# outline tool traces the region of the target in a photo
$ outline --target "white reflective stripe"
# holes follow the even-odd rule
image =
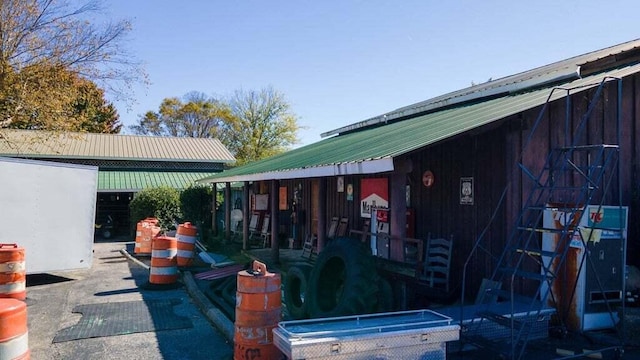
[[[177,254],[177,249],[173,248],[175,249],[161,250],[152,250],[152,255],[150,256],[157,258],[168,258],[175,257]]]
[[[17,272],[24,271],[26,268],[25,263],[24,261],[20,261],[18,262],[10,262],[0,263],[0,272]]]
[[[176,266],[172,266],[170,267],[151,267],[150,270],[150,274],[155,275],[176,275],[178,274],[178,270]]]
[[[136,242],[135,245],[136,248],[138,248],[142,247],[141,244],[142,243]]]
[[[188,243],[195,243],[197,237],[178,234],[176,237],[178,241]]]
[[[19,357],[25,354],[28,350],[28,330],[24,334],[10,340],[0,343],[0,359],[14,359]]]
[[[136,237],[138,237],[142,236],[142,232],[140,231],[136,231]]]
[[[3,284],[0,285],[0,293],[5,294],[9,294],[14,293],[21,292],[26,290],[26,283],[27,282],[23,281],[22,282],[18,282]]]
[[[189,258],[193,257],[193,251],[179,250],[178,249],[177,256],[180,257],[185,258]]]

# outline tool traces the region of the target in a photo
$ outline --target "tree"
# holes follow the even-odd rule
[[[231,118],[229,107],[216,99],[199,92],[191,92],[184,96],[184,102],[176,97],[163,99],[158,112],[149,111],[140,118],[137,125],[133,125],[129,128],[136,134],[162,136],[191,137],[207,138],[218,137],[221,124]]]
[[[238,165],[268,157],[285,151],[290,146],[297,142],[297,132],[300,128],[297,123],[297,118],[290,110],[290,106],[282,94],[270,87],[258,91],[237,91],[228,100],[218,100],[197,92],[188,93],[184,98],[185,102],[177,98],[167,98],[162,101],[158,112],[149,111],[139,119],[138,124],[129,127],[134,133],[144,135],[217,138],[235,155]]]
[[[87,84],[78,83],[82,79],[95,83],[97,93],[101,87],[117,97],[123,97],[132,83],[145,78],[140,65],[122,46],[131,24],[125,20],[98,25],[91,21],[91,16],[102,10],[99,1],[89,1],[82,5],[77,6],[66,0],[2,0],[0,4],[0,128],[10,126],[28,128],[67,129],[64,117],[79,110],[67,106],[78,105],[81,98],[76,91],[82,92],[81,88]],[[104,102],[97,107],[106,109],[110,106]]]
[[[5,127],[12,128],[38,130],[82,131],[102,133],[119,133],[121,126],[118,121],[119,116],[113,105],[104,99],[104,91],[98,88],[96,84],[60,67],[31,65],[16,76],[17,80],[12,80],[4,89],[5,99],[13,99],[5,102],[0,102],[0,113],[4,114],[9,121],[5,121]]]
[[[291,112],[290,107],[283,94],[275,90],[271,86],[257,91],[236,91],[229,104],[233,117],[226,122],[220,132],[220,139],[236,157],[238,164],[242,164],[272,156],[286,151],[288,147],[297,143],[297,132],[300,128],[297,122],[297,116]]]

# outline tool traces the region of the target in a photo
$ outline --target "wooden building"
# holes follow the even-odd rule
[[[327,230],[332,217],[347,218],[349,229],[361,230],[369,215],[371,188],[384,187],[378,193],[388,209],[389,230],[392,236],[388,258],[402,263],[405,253],[403,238],[427,239],[428,235],[454,238],[452,286],[460,288],[463,266],[480,235],[489,239],[488,251],[499,255],[503,250],[508,236],[532,186],[523,168],[539,172],[553,148],[564,146],[579,137],[582,143],[619,143],[619,173],[608,194],[621,194],[623,205],[629,207],[628,250],[627,264],[638,264],[640,230],[635,220],[638,216],[640,151],[640,40],[635,40],[443,95],[322,134],[323,140],[268,159],[252,163],[217,174],[203,181],[217,183],[245,182],[245,219],[256,207],[256,195],[260,195],[261,212],[279,215],[270,217],[272,238],[294,238],[298,245],[310,234],[317,234],[319,250],[325,244]],[[471,293],[476,291],[482,278],[493,270],[488,254],[472,258],[471,280],[466,285]],[[582,133],[576,133],[577,124],[589,112],[590,118]],[[273,241],[274,256],[285,242]]]

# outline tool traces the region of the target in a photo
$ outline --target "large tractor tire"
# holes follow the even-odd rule
[[[299,264],[290,267],[286,274],[286,279],[284,289],[284,298],[287,310],[290,317],[295,320],[308,318],[307,304],[305,300],[308,287],[307,286],[309,277],[312,270],[312,266],[308,264]]]
[[[348,238],[338,238],[331,241],[319,255],[311,273],[307,290],[307,309],[311,318],[317,318],[365,314],[375,312],[377,308],[378,298],[378,276],[375,266],[375,262],[368,249],[361,242]]]

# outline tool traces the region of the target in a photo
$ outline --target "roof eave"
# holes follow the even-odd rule
[[[232,175],[226,177],[222,174],[213,178],[207,178],[196,181],[198,183],[214,183],[255,181],[270,180],[281,180],[301,178],[328,177],[337,176],[369,174],[387,172],[394,170],[393,160],[392,156],[379,159],[374,159],[355,162],[327,165],[298,169],[294,169],[282,171],[275,171],[251,174]]]

